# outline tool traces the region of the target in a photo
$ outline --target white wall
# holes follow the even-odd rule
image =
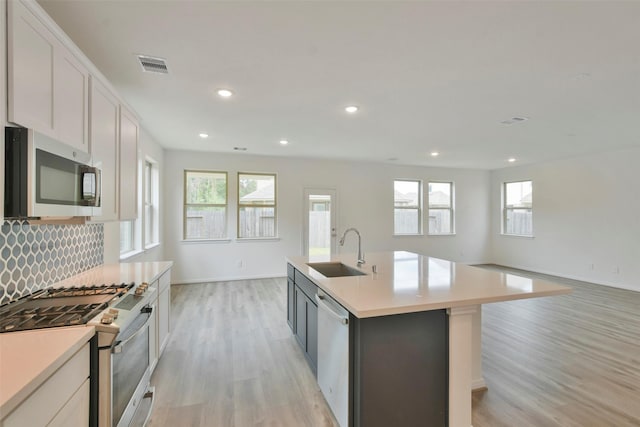
[[[639,172],[640,149],[629,149],[527,166],[502,169],[491,172],[491,203],[492,231],[491,235],[492,259],[497,264],[640,291],[640,209]],[[533,180],[533,220],[534,238],[509,237],[501,235],[501,185],[503,181]]]
[[[163,227],[162,225],[163,221],[162,214],[165,201],[164,192],[164,176],[163,172],[164,164],[164,149],[154,141],[145,129],[141,127],[138,150],[139,168],[144,168],[144,162],[147,158],[151,159],[157,163],[160,171],[159,182],[160,191],[159,204],[159,212],[161,213],[159,235],[159,239],[160,245],[143,251],[136,255],[123,260],[123,262],[143,262],[164,260]],[[119,238],[120,222],[114,221],[104,223],[104,263],[107,264],[120,262],[119,253]],[[138,208],[138,217],[141,218],[143,214],[143,210]],[[137,223],[142,224],[140,218]]]
[[[489,171],[394,166],[382,164],[256,156],[247,155],[176,151],[165,151],[165,201],[164,218],[165,256],[174,262],[172,283],[181,283],[248,278],[285,276],[286,272],[285,255],[302,255],[303,215],[303,188],[335,188],[337,192],[337,227],[340,234],[348,227],[357,227],[362,235],[364,252],[403,249],[463,262],[482,262],[487,260],[490,198]],[[393,179],[452,180],[456,186],[456,236],[393,237]],[[229,172],[229,207],[228,214],[230,243],[206,243],[186,242],[182,241],[183,197],[183,173],[185,169],[217,170]],[[236,184],[238,171],[277,173],[277,198],[279,241],[236,242]],[[342,252],[356,252],[357,239],[350,235]],[[238,261],[242,261],[242,267],[238,267]]]

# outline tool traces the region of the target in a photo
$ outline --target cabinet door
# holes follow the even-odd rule
[[[84,427],[87,425],[89,418],[89,412],[90,394],[89,379],[87,379],[60,411],[46,427]]]
[[[170,329],[170,287],[160,292],[158,300],[159,317],[158,330],[158,338],[159,350],[158,357],[160,357],[168,341]]]
[[[54,55],[58,42],[50,31],[19,1],[7,1],[8,11],[8,116],[9,121],[26,127],[35,129],[52,137],[56,137],[55,132],[53,110],[54,76]]]
[[[53,111],[54,115],[54,125],[58,139],[83,151],[89,152],[88,133],[88,109],[89,71],[66,49],[61,45],[55,54]]]
[[[159,358],[158,347],[158,329],[159,319],[158,300],[156,300],[156,303],[152,305],[152,309],[151,318],[149,324],[149,365],[152,374]]]
[[[306,320],[307,316],[306,311],[306,301],[307,299],[304,293],[295,285],[295,325],[294,334],[299,343],[306,353],[306,328],[307,330]]]
[[[93,219],[101,221],[118,220],[118,124],[119,104],[116,98],[96,79],[92,79],[91,81],[90,140],[93,165],[101,169],[101,206],[98,214],[94,215]]]
[[[0,119],[2,127],[6,126],[7,113],[6,109],[7,105],[6,100],[6,85],[3,83],[7,82],[6,77],[6,45],[7,47],[6,38],[6,19],[1,18],[7,16],[6,9],[6,1],[0,1],[0,83],[0,99],[3,100],[0,104]],[[0,200],[4,201],[4,169],[5,165],[4,154],[4,138],[2,148],[0,151]],[[4,209],[0,209],[0,221],[3,219]]]
[[[287,321],[292,331],[294,327],[294,314],[295,310],[294,297],[295,287],[294,283],[292,279],[288,278],[287,281]]]
[[[120,163],[119,172],[119,218],[121,221],[126,220],[133,220],[137,218],[137,193],[138,189],[137,180],[138,175],[137,171],[138,165],[138,123],[133,115],[121,106],[120,111],[119,165]]]
[[[316,374],[317,362],[317,355],[318,351],[317,347],[318,343],[317,329],[318,311],[317,307],[311,300],[307,298],[307,353],[314,369],[313,369]]]

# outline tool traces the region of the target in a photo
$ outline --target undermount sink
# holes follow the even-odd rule
[[[354,276],[367,275],[361,271],[351,267],[339,262],[321,262],[319,263],[307,263],[307,265],[326,277],[335,277]]]

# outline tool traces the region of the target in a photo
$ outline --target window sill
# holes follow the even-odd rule
[[[533,235],[523,235],[513,234],[501,233],[500,235],[504,237],[513,238],[529,239],[533,239],[536,237]]]
[[[413,234],[393,234],[393,237],[422,237],[425,235],[422,233],[417,233]]]
[[[120,255],[119,260],[122,261],[132,258],[145,252],[144,250],[134,250],[121,254]]]
[[[442,233],[434,234],[436,233],[431,233],[427,235],[430,237],[445,237],[456,236],[456,233]]]
[[[265,237],[263,238],[239,238],[235,239],[236,243],[243,243],[262,242],[276,242],[282,240],[278,237]]]
[[[145,247],[145,251],[151,250],[155,248],[160,246],[160,243],[158,242],[156,243],[152,243],[146,246]]]
[[[180,243],[187,244],[221,244],[230,243],[232,239],[183,239]]]

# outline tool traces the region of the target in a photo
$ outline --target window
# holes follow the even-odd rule
[[[131,220],[125,220],[120,222],[120,258],[121,260],[137,254],[142,248],[142,229],[143,231],[142,220],[138,214],[138,218]],[[136,182],[132,184],[137,186],[136,197],[137,197],[136,202],[137,205],[136,210],[137,213],[141,212],[143,199],[142,188],[143,174],[142,161],[138,161],[137,166]]]
[[[238,173],[238,238],[265,238],[276,237],[276,174],[260,174]]]
[[[504,183],[503,192],[503,234],[525,236],[532,236],[532,181],[522,181],[520,182],[514,182]]]
[[[421,223],[422,195],[421,182],[413,180],[394,180],[394,234],[399,235],[421,234]]]
[[[135,247],[134,226],[134,220],[130,221],[124,221],[120,223],[120,255],[125,254],[134,251]]]
[[[184,185],[184,240],[211,239],[221,239],[227,237],[227,172],[193,171],[185,170]]]
[[[145,241],[145,248],[157,244],[159,240],[159,176],[157,164],[147,159],[145,163],[144,179],[145,183],[144,204]]]
[[[429,229],[428,233],[432,235],[453,234],[454,232],[453,183],[449,182],[429,182],[428,195],[428,205]]]

